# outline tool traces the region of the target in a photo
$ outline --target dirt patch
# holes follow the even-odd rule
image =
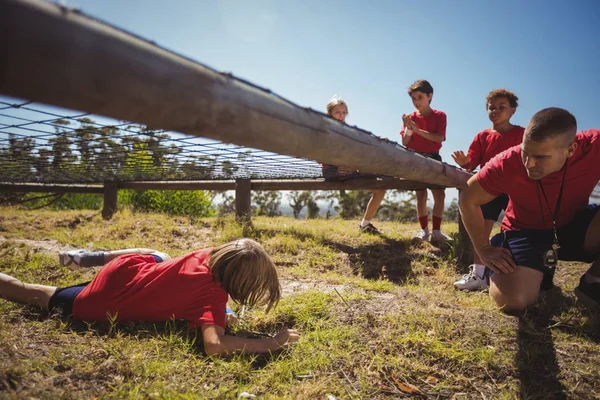
[[[54,240],[40,240],[18,239],[8,239],[0,235],[0,244],[6,242],[24,244],[26,245],[34,250],[52,254],[57,254],[60,252],[76,249],[71,246],[65,246],[61,245],[58,241]]]
[[[398,300],[407,294],[405,290],[399,289],[396,293],[368,291],[362,288],[356,287],[352,285],[342,284],[329,284],[321,282],[305,280],[294,280],[280,279],[282,290],[282,297],[286,297],[312,290],[316,290],[322,293],[332,293],[332,291],[339,301],[341,309],[348,311],[353,316],[355,312],[364,313],[370,313],[374,315],[382,315],[388,312],[397,311],[401,308]],[[357,300],[349,298],[351,293],[369,294],[370,298]]]
[[[302,293],[311,290],[317,290],[321,292],[326,293],[332,292],[336,290],[341,293],[348,290],[350,286],[341,284],[337,285],[328,284],[321,282],[305,280],[296,280],[280,279],[282,290],[282,297],[287,297],[296,294]]]

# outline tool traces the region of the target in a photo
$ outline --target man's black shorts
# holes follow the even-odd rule
[[[491,239],[492,246],[506,248],[510,250],[516,265],[537,270],[544,274],[543,289],[551,287],[555,269],[546,267],[543,260],[543,254],[553,246],[553,232],[551,228],[547,230],[519,230],[505,231],[498,234]],[[558,254],[559,260],[568,261],[591,262],[597,260],[598,254],[585,254],[583,249],[585,237],[589,226],[596,213],[600,210],[600,206],[591,203],[569,223],[559,228],[557,234],[560,247]]]

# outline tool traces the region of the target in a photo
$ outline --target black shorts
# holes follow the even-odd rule
[[[61,312],[64,317],[72,315],[73,304],[76,298],[79,294],[91,281],[63,288],[58,288],[54,294],[51,297],[49,301],[49,311]],[[155,254],[151,254],[157,263],[164,261],[162,257]]]
[[[508,204],[509,199],[506,194],[503,194],[491,201],[485,204],[481,205],[481,209],[485,220],[490,220],[497,221],[499,216],[501,212],[505,210]]]
[[[543,256],[551,247],[554,241],[552,229],[546,230],[516,230],[500,232],[491,239],[492,246],[506,248],[510,250],[516,265],[537,270],[544,274],[542,289],[547,289],[551,287],[555,269],[544,266]],[[558,253],[559,260],[567,261],[592,262],[596,260],[598,255],[585,254],[583,249],[585,237],[589,226],[596,213],[600,210],[600,206],[591,203],[568,224],[559,228],[557,233],[560,246]]]
[[[88,282],[58,289],[56,291],[51,297],[49,301],[49,311],[61,312],[64,317],[72,316],[72,312],[74,301],[77,296],[91,281]]]

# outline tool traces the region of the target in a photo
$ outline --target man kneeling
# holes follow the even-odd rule
[[[69,252],[60,254],[60,264],[67,266],[74,264],[84,267],[103,266],[94,279],[90,282],[65,288],[25,283],[8,275],[0,273],[0,297],[10,301],[36,306],[46,310],[61,309],[65,315],[71,315],[76,319],[93,322],[102,322],[114,317],[118,322],[131,321],[145,321],[154,322],[167,321],[174,318],[188,320],[192,328],[201,328],[205,352],[209,355],[222,355],[239,351],[251,353],[264,353],[276,350],[286,343],[298,341],[299,335],[295,330],[284,330],[272,338],[260,339],[250,339],[225,335],[226,315],[226,305],[229,297],[239,304],[252,306],[265,299],[267,303],[267,311],[278,302],[282,293],[275,265],[261,245],[251,239],[240,239],[217,247],[199,250],[183,256],[171,259],[168,255],[149,249],[133,249],[110,252]]]
[[[600,130],[590,130],[577,133],[575,117],[565,110],[558,108],[548,108],[535,113],[525,131],[522,144],[500,153],[468,181],[468,187],[459,195],[459,207],[466,228],[473,243],[474,249],[491,271],[490,284],[490,295],[503,310],[509,313],[519,313],[537,300],[540,289],[551,289],[557,260],[591,262],[591,267],[582,277],[575,292],[580,301],[589,306],[597,306],[600,301],[600,209],[597,205],[588,205],[589,197],[600,179]],[[491,201],[505,192],[509,198],[500,233],[492,238],[491,244],[485,234],[484,222],[480,206]]]

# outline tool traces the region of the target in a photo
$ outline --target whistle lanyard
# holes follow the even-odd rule
[[[558,218],[560,207],[562,197],[566,174],[567,171],[568,159],[565,165],[561,184],[554,213],[553,215],[552,211],[542,184],[540,179],[537,182],[537,193],[541,212],[542,216],[542,220],[545,224],[544,212],[540,195],[540,190],[542,194],[550,215],[552,215],[554,245],[552,246],[555,251],[559,249],[560,245],[558,240],[557,233],[556,222]]]

